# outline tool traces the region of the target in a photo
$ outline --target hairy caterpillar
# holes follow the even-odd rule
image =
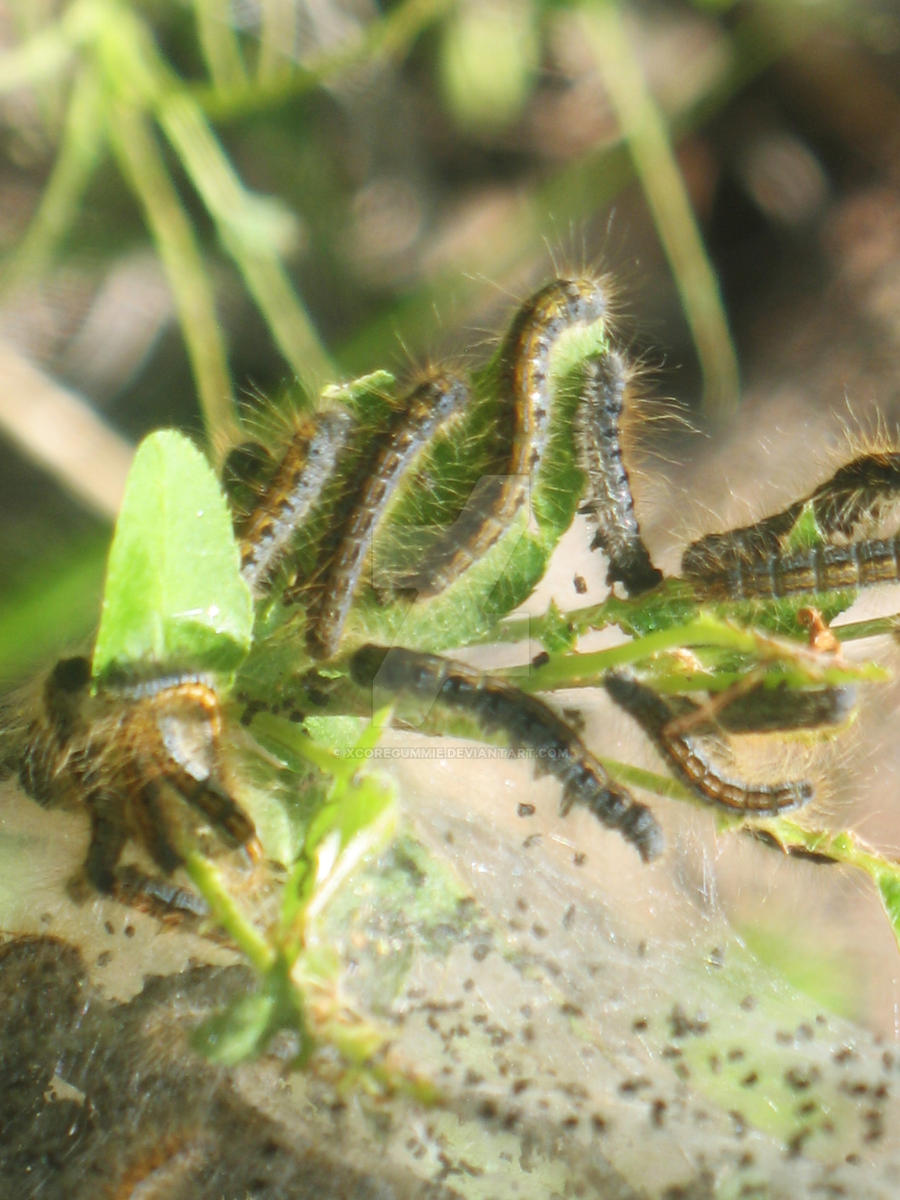
[[[325,573],[312,609],[308,644],[315,657],[322,658],[333,654],[340,639],[376,527],[384,516],[396,491],[412,462],[447,425],[463,411],[469,396],[466,385],[452,376],[438,375],[422,382],[410,393],[391,425],[379,438],[363,483],[341,528],[337,550]]]
[[[608,307],[607,291],[601,281],[587,277],[555,280],[541,289],[518,311],[501,350],[501,380],[505,396],[500,422],[508,421],[512,431],[504,457],[497,457],[495,474],[485,479],[447,536],[441,538],[428,552],[421,567],[398,581],[398,590],[430,597],[447,587],[500,538],[527,497],[530,483],[540,469],[548,441],[554,401],[551,362],[560,340],[574,329],[591,326],[605,317]]]
[[[339,456],[347,444],[352,430],[350,413],[337,409],[302,419],[274,472],[251,511],[237,523],[243,577],[257,595],[265,591],[273,573],[289,550],[296,531],[307,518],[332,474]]]
[[[699,581],[704,591],[711,596],[742,600],[761,598],[777,598],[793,594],[817,594],[829,591],[850,590],[882,583],[900,581],[900,535],[887,539],[869,539],[847,544],[827,544],[791,554],[776,552],[750,560],[735,559],[728,568],[704,571]]]
[[[514,746],[526,748],[535,755],[535,772],[555,775],[564,788],[561,809],[564,815],[575,803],[587,808],[604,824],[619,831],[625,839],[633,844],[646,862],[658,855],[663,847],[662,834],[649,808],[635,801],[625,789],[615,784],[567,723],[542,701],[475,670],[435,655],[397,648],[384,648],[368,644],[355,653],[349,666],[356,684],[407,693],[425,701],[434,701],[472,714],[486,729],[505,732]]]
[[[200,914],[206,910],[197,897],[162,880],[150,878],[134,867],[118,868],[120,857],[129,839],[139,842],[166,876],[182,864],[181,841],[199,821],[210,824],[226,848],[244,847],[254,858],[259,853],[253,823],[231,795],[224,778],[221,748],[222,719],[218,696],[209,682],[196,676],[171,675],[113,683],[92,693],[89,660],[81,657],[60,660],[44,684],[39,711],[25,734],[25,747],[15,763],[23,789],[42,805],[75,808],[87,806],[92,828],[83,874],[94,888],[130,903],[146,903]]]
[[[876,513],[885,498],[900,491],[900,452],[876,451],[859,456],[838,468],[832,476],[814,489],[808,496],[794,502],[785,509],[751,524],[725,532],[708,534],[692,543],[685,549],[682,559],[682,570],[685,575],[702,581],[721,578],[727,571],[745,564],[762,565],[764,560],[777,558],[781,554],[783,541],[796,524],[808,504],[820,530],[827,539],[837,534],[849,537],[858,526]],[[791,591],[806,590],[792,586]]]
[[[604,686],[613,700],[639,723],[679,777],[703,800],[735,813],[774,814],[804,805],[813,797],[812,786],[806,780],[767,784],[754,784],[725,778],[704,754],[695,738],[685,732],[672,732],[673,709],[665,698],[626,672],[614,672],[605,677]]]
[[[590,549],[602,548],[609,560],[607,583],[622,582],[630,596],[637,595],[656,586],[662,580],[662,573],[653,565],[641,535],[633,504],[629,478],[623,459],[619,433],[619,427],[628,381],[628,366],[622,354],[611,350],[589,360],[585,367],[574,428],[580,463],[588,479],[588,498],[580,510],[590,518],[597,528]]]
[[[794,690],[781,685],[771,689],[760,685],[745,694],[731,698],[716,710],[714,720],[696,725],[698,730],[704,732],[716,725],[730,733],[786,732],[800,730],[812,730],[841,724],[848,719],[856,703],[858,690],[851,685],[829,686],[813,689]],[[694,710],[702,712],[702,705]]]

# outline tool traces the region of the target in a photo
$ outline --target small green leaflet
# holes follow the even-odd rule
[[[94,677],[101,678],[117,669],[152,664],[176,669],[227,671],[235,669],[250,648],[253,623],[252,597],[240,574],[239,556],[226,503],[213,470],[192,442],[176,431],[151,433],[139,446],[132,466],[109,557],[101,620],[93,660]]]
[[[900,872],[894,862],[873,873],[882,903],[886,912],[896,939],[900,944]]]

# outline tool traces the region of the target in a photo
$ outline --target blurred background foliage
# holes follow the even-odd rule
[[[893,264],[897,262],[900,15],[892,2],[836,0],[647,0],[142,0],[7,0],[0,7],[0,491],[3,580],[0,592],[0,673],[9,682],[86,638],[95,624],[106,548],[131,447],[147,430],[172,423],[208,437],[214,456],[226,445],[240,399],[289,387],[310,401],[322,383],[384,366],[397,370],[487,343],[517,297],[552,270],[599,264],[622,279],[631,351],[666,371],[665,383],[704,429],[725,426],[739,402],[737,364],[769,363],[790,344],[796,354],[782,365],[816,389],[822,381],[803,366],[834,342],[833,325],[784,339],[784,314],[813,310],[839,255],[865,288],[865,303],[843,313],[843,358],[828,366],[829,404],[837,404],[856,371],[890,417],[896,394]]]

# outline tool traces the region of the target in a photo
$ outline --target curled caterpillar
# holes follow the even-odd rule
[[[183,863],[182,845],[201,824],[210,827],[225,848],[244,848],[255,858],[259,853],[254,824],[231,794],[225,778],[222,748],[222,715],[218,696],[209,679],[187,674],[125,679],[91,690],[90,662],[84,657],[60,660],[44,684],[39,710],[28,730],[16,765],[23,790],[42,805],[76,809],[87,806],[92,832],[82,873],[95,889],[130,903],[200,915],[206,911],[201,899],[163,879],[153,879],[132,866],[120,867],[118,862],[129,839],[140,843],[166,877]]]
[[[698,797],[707,802],[731,812],[774,815],[806,804],[812,798],[813,790],[807,781],[789,781],[767,784],[755,784],[726,778],[702,751],[696,738],[684,732],[673,732],[673,709],[664,697],[626,672],[615,672],[605,676],[604,686],[613,700],[638,722],[676,773]]]

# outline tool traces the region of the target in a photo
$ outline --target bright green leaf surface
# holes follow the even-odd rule
[[[271,991],[266,990],[241,997],[226,1010],[209,1019],[195,1032],[194,1045],[211,1061],[230,1067],[247,1058],[259,1049],[269,1031],[276,1006],[276,998]]]
[[[198,449],[185,437],[173,431],[160,431],[148,437],[140,446],[134,460],[110,553],[100,629],[94,654],[94,675],[100,677],[115,669],[149,663],[182,669],[230,670],[236,667],[249,649],[254,614],[250,594],[239,573],[239,559],[228,511],[214,472]]]
[[[821,545],[825,539],[816,519],[813,504],[807,502],[789,534],[786,540],[788,551],[792,553],[800,552]]]
[[[891,924],[895,936],[900,944],[900,871],[895,864],[891,864],[876,872],[875,877],[880,897]]]

